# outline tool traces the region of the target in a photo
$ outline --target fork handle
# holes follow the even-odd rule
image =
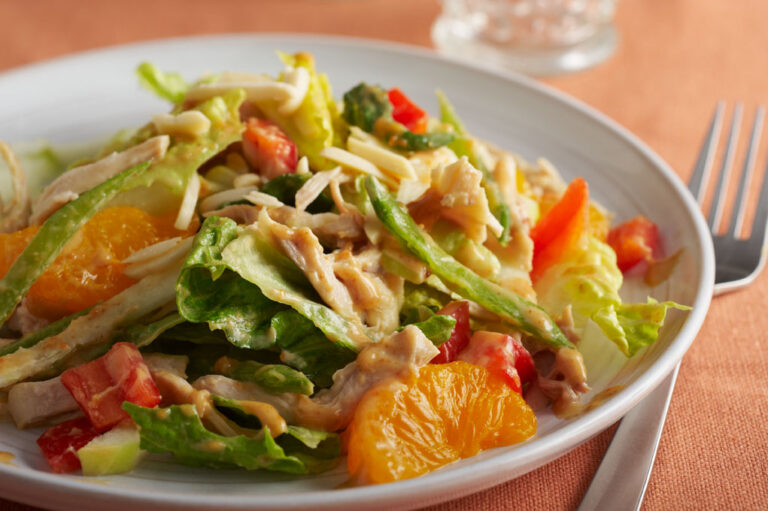
[[[649,479],[678,372],[680,363],[674,369],[656,389],[628,413],[622,419],[599,467],[577,511],[616,510],[639,510]]]

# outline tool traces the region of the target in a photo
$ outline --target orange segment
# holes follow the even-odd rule
[[[520,395],[512,390],[503,380],[482,367],[460,361],[426,366],[403,381],[386,381],[374,387],[365,394],[346,433],[348,440],[348,470],[357,481],[367,483],[382,483],[415,477],[462,458],[473,456],[481,450],[518,443],[532,436],[536,430],[536,419],[533,412]]]
[[[136,282],[124,275],[122,260],[135,251],[162,240],[194,232],[198,225],[193,225],[186,233],[173,228],[175,213],[154,218],[141,209],[125,206],[107,208],[95,215],[69,242],[54,262],[31,287],[26,297],[27,306],[32,314],[50,320],[54,320],[86,308],[112,297]],[[9,234],[0,234],[0,277],[4,276],[12,264],[39,228],[34,226],[18,232]]]

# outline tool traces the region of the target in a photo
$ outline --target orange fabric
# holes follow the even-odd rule
[[[768,103],[768,2],[761,0],[724,1],[720,0],[620,0],[617,17],[621,40],[617,54],[600,66],[577,74],[549,79],[545,82],[576,96],[612,117],[650,145],[686,179],[690,173],[717,99],[743,100],[751,123],[751,107]],[[701,333],[684,360],[644,504],[644,510],[693,509],[764,509],[768,486],[768,435],[764,432],[768,417],[768,352],[765,348],[768,318],[760,305],[768,303],[768,271],[749,289],[714,299]],[[440,8],[436,0],[230,0],[225,6],[202,0],[78,2],[0,0],[0,49],[0,70],[75,51],[145,39],[203,33],[276,31],[326,33],[376,38],[430,46],[429,29]],[[583,495],[613,432],[611,428],[559,459],[527,475],[490,490],[432,508],[436,511],[476,509],[483,510],[574,509]],[[0,500],[0,509],[19,511],[30,508]],[[765,149],[759,158],[761,172],[764,167]]]

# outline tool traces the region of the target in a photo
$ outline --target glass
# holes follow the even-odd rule
[[[498,65],[533,75],[548,75],[585,69],[604,60],[614,52],[618,37],[612,23],[617,0],[442,0],[443,11],[432,27],[432,38],[438,49],[448,55]]]

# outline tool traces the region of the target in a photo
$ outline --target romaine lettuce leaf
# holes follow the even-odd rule
[[[161,98],[169,101],[175,104],[183,101],[186,94],[190,87],[189,85],[180,74],[172,72],[163,72],[149,62],[143,62],[136,68],[136,73],[140,84],[148,90]]]
[[[266,335],[270,319],[285,307],[265,297],[258,287],[227,268],[222,261],[222,250],[237,236],[236,223],[229,219],[211,217],[206,220],[195,238],[193,246],[183,266],[176,285],[177,307],[181,316],[188,321],[199,323],[206,322],[212,330],[219,329],[223,331],[230,342],[239,347],[255,349],[266,348],[274,343],[274,339]]]
[[[288,258],[281,253],[259,234],[253,230],[245,230],[225,247],[222,253],[223,262],[243,278],[259,287],[267,298],[289,306],[314,323],[329,339],[354,351],[371,341],[360,325],[347,320],[320,301],[311,285],[299,268]]]
[[[252,360],[244,361],[239,361],[235,359],[227,358],[224,364],[216,363],[220,373],[235,380],[254,383],[268,392],[275,394],[288,393],[311,395],[314,391],[314,384],[301,372],[282,364],[263,364]]]
[[[241,89],[232,89],[223,95],[211,98],[193,108],[203,113],[212,122],[208,132],[189,141],[174,139],[164,158],[151,164],[149,171],[145,174],[143,185],[148,186],[158,180],[174,192],[180,195],[184,190],[188,181],[201,165],[233,143],[240,140],[244,128],[239,116],[239,108],[245,98],[245,92]]]
[[[250,233],[239,233],[234,220],[210,216],[202,225],[177,281],[177,306],[181,316],[190,322],[205,322],[213,329],[221,329],[232,344],[242,348],[259,349],[277,345],[282,351],[281,357],[284,363],[307,374],[320,387],[330,386],[333,373],[354,359],[356,354],[352,338],[357,327],[317,301],[314,291],[304,275],[291,261],[258,236],[246,247],[238,247],[239,238]],[[262,292],[260,286],[277,299],[273,301]],[[329,341],[328,332],[334,333],[338,342]],[[291,309],[279,301],[296,308]]]
[[[287,455],[299,458],[305,465],[309,473],[318,473],[334,467],[338,463],[341,452],[341,440],[338,434],[317,430],[313,430],[298,426],[289,425],[284,433],[276,438],[276,442],[282,447]],[[257,417],[245,411],[239,401],[218,396],[213,396],[214,403],[218,409],[234,422],[243,427],[261,429],[261,424]]]
[[[450,338],[452,332],[456,324],[456,320],[452,316],[434,314],[427,318],[418,322],[411,323],[422,331],[422,333],[438,347]],[[398,330],[401,330],[406,326],[404,325]]]
[[[552,314],[559,315],[570,303],[576,332],[583,332],[590,320],[599,326],[605,336],[617,345],[626,356],[632,356],[645,346],[652,344],[658,338],[658,330],[664,321],[667,309],[671,307],[684,310],[688,308],[671,302],[658,303],[650,298],[646,304],[623,304],[619,294],[623,279],[622,273],[617,267],[615,254],[610,246],[590,236],[585,250],[576,252],[559,264],[551,268],[535,284],[539,305]]]
[[[323,332],[319,329],[309,320],[294,310],[290,309],[278,313],[273,317],[270,324],[275,336],[275,342],[282,349],[281,357],[282,361],[308,375],[320,388],[331,387],[333,374],[356,358],[356,352],[346,346],[330,341]]]
[[[148,408],[125,402],[123,407],[140,428],[141,448],[154,453],[170,452],[183,463],[195,466],[206,466],[216,468],[231,468],[238,467],[250,470],[263,469],[298,474],[308,473],[306,465],[297,457],[287,455],[282,447],[277,444],[267,428],[262,429],[262,434],[254,437],[240,436],[226,437],[210,432],[203,425],[193,405],[174,405],[167,408]]]

